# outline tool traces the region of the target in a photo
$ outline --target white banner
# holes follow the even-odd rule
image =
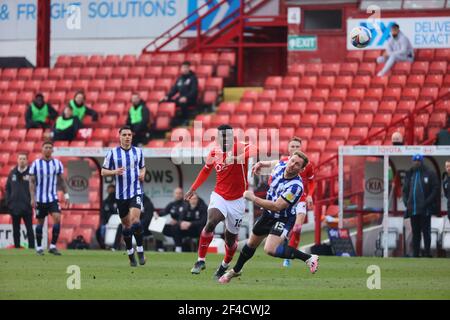
[[[377,162],[370,161],[366,161],[365,166],[364,196],[364,209],[378,209],[381,211],[383,207],[383,161],[375,161]]]
[[[13,232],[13,228],[12,224],[0,224],[0,248],[5,248],[9,247],[14,246]],[[28,248],[28,240],[27,233],[25,225],[21,224],[20,231],[20,245],[24,247]],[[42,244],[45,249],[47,246],[47,238],[45,233],[47,229],[44,223],[44,228]],[[33,230],[35,229],[36,225],[33,225]]]
[[[372,34],[372,39],[370,44],[363,50],[378,49],[384,49],[387,45],[387,41],[390,37],[390,31],[392,24],[396,23],[400,26],[400,30],[408,37],[411,43],[414,48],[450,48],[450,16],[445,17],[437,17],[387,18],[383,18],[375,21],[368,19],[347,19],[347,50],[361,50],[353,46],[349,37],[350,32],[354,27],[363,26],[369,29]]]
[[[68,171],[67,184],[71,203],[89,203],[89,179],[91,175],[91,170],[89,166],[89,162],[82,160],[77,160],[73,161],[68,161]]]
[[[106,1],[82,0],[52,0],[51,5],[51,29],[52,39],[81,39],[104,38],[153,38],[158,36],[205,4],[205,0],[110,0]],[[30,40],[36,38],[37,0],[5,0],[0,2],[0,40]],[[230,0],[203,20],[202,29],[206,30],[239,8],[240,0]],[[197,15],[193,15],[188,21],[189,24],[197,19]],[[219,1],[212,1],[207,8],[212,8]],[[190,35],[196,35],[193,31]]]

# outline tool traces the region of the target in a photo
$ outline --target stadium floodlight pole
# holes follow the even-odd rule
[[[389,214],[389,185],[388,187],[389,180],[388,176],[389,166],[389,155],[385,154],[383,158],[384,161],[383,166],[383,187],[384,185],[383,208],[384,212],[383,213],[383,224],[384,244],[384,248],[383,257],[386,258],[388,257],[388,237],[389,235],[388,230],[389,222],[388,224]]]

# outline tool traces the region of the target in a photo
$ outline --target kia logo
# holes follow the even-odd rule
[[[78,192],[86,190],[88,187],[88,181],[85,177],[81,176],[73,176],[68,180],[68,184],[71,189]]]
[[[383,192],[383,180],[378,178],[371,178],[366,181],[365,186],[366,190],[370,193],[375,194],[381,194],[379,193]]]

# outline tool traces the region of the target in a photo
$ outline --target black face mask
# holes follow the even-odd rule
[[[392,33],[393,38],[397,38],[398,37],[398,33],[397,35],[393,35]]]
[[[403,144],[403,142],[393,142],[393,145],[398,146],[404,145]]]

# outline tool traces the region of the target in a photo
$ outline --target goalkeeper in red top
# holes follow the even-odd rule
[[[237,248],[237,236],[242,222],[242,218],[245,212],[245,202],[243,195],[248,186],[247,176],[248,160],[256,154],[256,148],[247,144],[241,142],[237,142],[234,136],[232,127],[228,125],[222,125],[218,127],[218,133],[217,137],[218,145],[211,150],[207,158],[206,163],[200,172],[197,178],[185,196],[187,201],[192,195],[206,180],[213,169],[217,171],[215,188],[211,195],[210,202],[208,209],[208,217],[207,222],[200,236],[198,252],[198,259],[191,270],[191,274],[198,274],[205,269],[205,257],[209,246],[213,238],[215,228],[219,222],[224,221],[225,227],[225,256],[221,264],[216,271],[214,276],[217,280],[225,273],[234,255]]]

